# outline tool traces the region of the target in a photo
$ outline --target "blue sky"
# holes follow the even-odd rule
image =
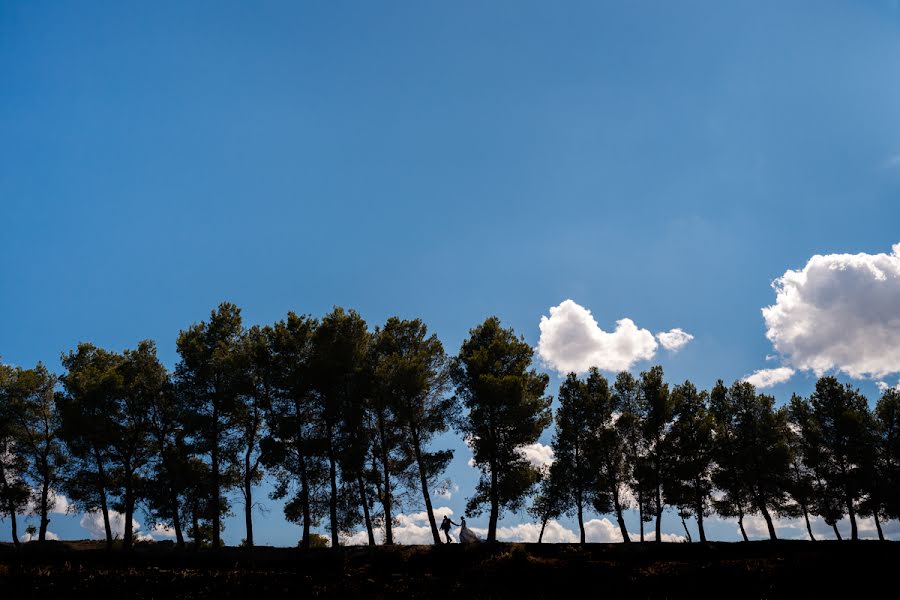
[[[0,5],[0,354],[7,363],[29,366],[40,360],[59,370],[59,354],[84,340],[118,350],[153,337],[166,364],[175,366],[175,335],[224,299],[242,306],[247,323],[271,323],[291,310],[321,315],[336,304],[355,308],[374,326],[392,315],[423,318],[453,354],[471,328],[493,313],[537,346],[540,318],[568,298],[589,310],[605,332],[625,317],[653,333],[680,326],[695,338],[676,354],[665,350],[633,366],[634,372],[660,361],[672,382],[690,378],[703,386],[785,364],[798,370],[790,381],[771,389],[779,399],[810,391],[816,376],[798,366],[820,350],[794,340],[775,353],[760,310],[777,300],[770,282],[818,254],[888,254],[900,238],[900,3],[868,2],[663,3],[429,2],[230,3],[7,2]],[[475,481],[464,446],[451,435],[458,456],[449,475],[462,489],[446,503],[458,516]],[[300,530],[282,525],[279,504],[267,500],[271,513],[257,520],[261,542],[294,545]],[[894,383],[899,361],[854,381],[874,400],[876,379]],[[76,518],[57,517],[50,527],[66,537],[83,537]],[[243,526],[234,518],[224,534],[229,544],[239,541]],[[734,526],[721,523],[718,537],[734,538]],[[506,520],[510,526],[528,521],[519,514]],[[674,514],[664,530],[679,533]]]

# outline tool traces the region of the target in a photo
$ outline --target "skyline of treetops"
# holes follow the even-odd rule
[[[5,540],[51,539],[58,512],[76,512],[110,548],[119,537],[124,548],[153,539],[220,547],[224,530],[240,529],[241,545],[258,545],[253,526],[273,518],[271,502],[277,502],[282,518],[296,526],[299,546],[359,544],[440,543],[437,520],[454,511],[438,503],[454,494],[464,496],[469,526],[489,540],[527,535],[535,541],[704,541],[718,538],[708,524],[731,520],[744,540],[761,533],[774,539],[787,523],[787,536],[811,539],[891,536],[900,515],[900,389],[886,386],[872,403],[854,386],[822,374],[810,395],[776,399],[744,379],[703,389],[690,381],[670,382],[658,364],[632,374],[627,367],[606,377],[596,365],[572,368],[552,395],[549,376],[538,369],[539,356],[547,363],[548,338],[533,347],[493,315],[471,329],[458,350],[448,351],[422,320],[393,317],[372,325],[354,310],[336,307],[320,317],[292,312],[270,325],[246,325],[238,306],[224,301],[203,320],[181,330],[177,338],[178,363],[170,370],[159,360],[155,341],[143,339],[135,348],[115,351],[84,342],[61,353],[60,368],[0,364],[0,508]],[[448,442],[455,436],[464,440],[479,479],[465,488],[447,470],[457,454]],[[662,344],[684,344],[694,336],[676,329],[659,337]],[[568,300],[540,324],[542,329],[562,311],[581,308]]]

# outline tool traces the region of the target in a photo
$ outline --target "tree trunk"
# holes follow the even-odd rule
[[[809,516],[808,510],[806,504],[801,505],[802,508],[806,526],[808,533],[810,537],[810,541],[817,541],[812,531]]]
[[[542,523],[538,541],[537,543],[540,544],[542,543],[542,537],[543,537],[547,522],[548,522],[548,517],[545,515],[542,519]]]
[[[738,504],[738,516],[739,514],[738,522],[740,531],[744,542],[748,542],[749,540],[745,529],[743,523],[744,514],[742,508]]]
[[[393,545],[392,518],[392,490],[391,486],[389,458],[385,436],[384,422],[383,418],[379,416],[380,441],[382,458],[382,465],[384,481],[384,488],[382,496],[382,503],[384,512],[385,534],[385,545]]]
[[[683,527],[686,534],[687,541],[690,543],[692,542],[692,537],[688,529],[684,518],[684,514],[680,512],[679,516],[680,516]]]
[[[435,544],[441,544],[441,540],[434,514],[427,482],[427,476],[422,459],[420,442],[417,430],[413,429],[413,441],[415,457],[418,467],[421,486],[428,518]]]
[[[0,485],[2,485],[4,495],[7,499],[7,511],[10,517],[12,540],[15,547],[18,548],[20,544],[17,533],[16,507],[10,494],[9,487],[4,467],[3,466],[2,459],[0,459]],[[4,448],[3,453],[8,452],[8,449]]]
[[[881,542],[885,540],[884,536],[878,515],[877,509],[873,513],[873,518],[875,523],[878,536],[878,538]]]
[[[640,531],[640,542],[644,543],[645,539],[644,529],[643,508],[644,508],[642,496],[642,491],[640,487],[638,489],[638,503]]]
[[[170,502],[172,513],[172,517],[173,527],[175,530],[177,547],[180,549],[184,549],[185,542],[180,520],[179,510],[177,496],[174,491],[174,490],[170,485]]]
[[[704,527],[704,514],[705,508],[703,495],[698,492],[697,495],[696,516],[700,541],[702,543],[706,543],[706,539]],[[695,478],[695,490],[699,490],[701,489],[699,480]]]
[[[770,515],[768,510],[764,502],[759,502],[759,508],[764,517],[771,540],[777,540],[777,537],[773,522]]]
[[[48,509],[49,481],[45,476],[42,486],[40,502],[40,516],[39,541],[45,541],[47,530],[49,524]]]
[[[620,531],[624,542],[629,543],[631,542],[630,537],[625,524],[623,516],[623,511],[619,497],[619,489],[616,483],[612,492],[617,521],[620,528]]]
[[[842,541],[843,539],[838,529],[836,522],[832,524],[833,530],[838,541]]]
[[[308,478],[305,459],[301,456],[300,460],[301,480],[301,491],[300,489],[303,518],[303,526],[301,544],[304,549],[309,549],[311,544],[310,538],[311,520],[311,513]]]
[[[308,479],[305,457],[305,452],[303,436],[303,424],[300,416],[302,413],[302,406],[300,400],[295,398],[294,402],[294,406],[297,429],[296,444],[296,449],[300,473],[300,489],[301,507],[303,518],[303,523],[301,541],[301,547],[304,549],[309,549],[311,544],[310,542],[311,514]]]
[[[195,550],[199,549],[202,545],[202,540],[199,519],[199,509],[196,499],[192,504],[192,513],[193,537]]]
[[[499,513],[498,483],[497,468],[493,461],[490,466],[491,474],[490,500],[491,506],[490,510],[489,525],[487,540],[491,542],[496,541],[496,532]]]
[[[662,511],[661,490],[661,486],[659,482],[659,475],[657,475],[657,480],[655,498],[656,519],[655,532],[656,542],[661,542],[661,523]]]
[[[331,492],[329,505],[331,537],[332,548],[336,548],[340,545],[338,535],[337,502],[337,486],[336,463],[334,453],[334,441],[332,435],[332,430],[331,425],[329,422],[326,433],[328,437],[329,476]]]
[[[100,487],[99,491],[101,510],[104,524],[106,539],[106,546],[107,550],[112,550],[113,540],[110,521],[105,483],[106,479],[105,471],[99,453],[94,449],[95,461],[97,465],[100,482]]]
[[[584,545],[586,541],[586,537],[583,518],[583,504],[581,491],[579,490],[577,494],[577,511],[578,521],[580,533],[580,544]]]
[[[848,493],[846,502],[848,509],[848,514],[851,525],[851,540],[856,541],[858,540],[858,533],[855,510],[854,508],[853,501]]]
[[[360,474],[357,479],[360,497],[360,501],[364,514],[364,518],[368,536],[368,542],[371,547],[376,545],[372,523],[369,511],[364,482],[362,477]]]
[[[125,521],[124,526],[123,549],[130,549],[133,544],[133,525],[132,520],[135,502],[133,486],[132,475],[128,473],[125,488],[124,500],[125,508],[125,512],[124,517]]]
[[[213,423],[213,435],[211,451],[212,491],[212,546],[213,550],[218,550],[220,541],[220,512],[221,512],[220,499],[219,447],[218,412],[217,400],[214,400],[212,417]]]
[[[251,548],[254,546],[253,534],[252,511],[253,504],[252,497],[252,480],[251,463],[252,441],[248,446],[244,458],[244,475],[245,517],[245,526],[246,530],[245,545]]]

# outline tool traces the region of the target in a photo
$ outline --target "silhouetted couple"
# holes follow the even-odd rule
[[[461,518],[461,523],[457,526],[461,527],[459,535],[459,542],[463,544],[476,543],[481,541],[476,534],[466,527],[466,523],[464,518]],[[440,528],[444,533],[446,537],[446,543],[452,543],[453,541],[449,533],[451,526],[456,526],[458,525],[448,518],[445,514]]]

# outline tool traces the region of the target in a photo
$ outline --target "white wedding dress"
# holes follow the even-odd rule
[[[461,529],[459,533],[459,540],[461,544],[467,544],[478,543],[482,540],[471,530],[467,528],[464,518],[461,521]]]

